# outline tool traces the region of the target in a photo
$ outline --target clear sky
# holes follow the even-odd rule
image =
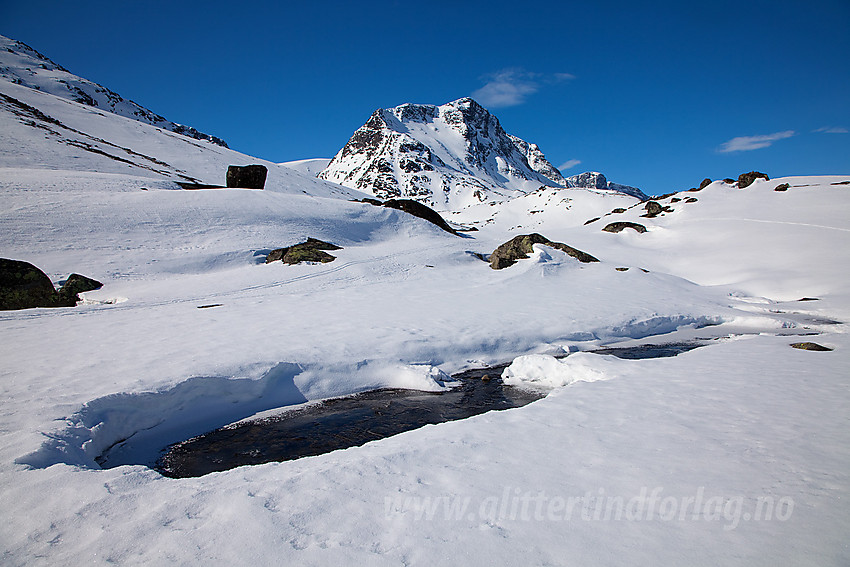
[[[89,0],[85,2],[0,0],[0,34],[25,42],[78,75],[100,83],[172,120],[224,138],[233,149],[274,161],[333,156],[375,109],[409,102],[439,104],[471,95],[497,115],[507,131],[537,145],[568,176],[588,170],[602,171],[611,180],[639,187],[652,194],[690,188],[706,177],[723,178],[756,168],[774,177],[801,174],[850,174],[850,0],[552,1],[456,1],[268,2]]]

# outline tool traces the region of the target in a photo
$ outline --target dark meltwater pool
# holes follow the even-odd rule
[[[170,446],[154,467],[165,476],[177,478],[195,477],[240,466],[291,460],[357,446],[427,425],[462,419],[490,411],[520,407],[543,397],[542,393],[503,385],[500,376],[506,365],[471,370],[452,376],[461,384],[453,390],[437,393],[395,389],[381,389],[307,405],[286,411],[278,416],[228,426]],[[631,359],[673,356],[700,346],[705,343],[673,343],[664,345],[643,345],[635,347],[598,349],[592,352]]]

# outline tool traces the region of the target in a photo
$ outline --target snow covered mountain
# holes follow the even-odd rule
[[[596,172],[586,172],[565,179],[564,185],[568,187],[583,188],[613,191],[636,197],[641,200],[648,200],[650,197],[637,188],[608,181],[602,173]]]
[[[456,191],[437,195],[463,203],[460,179],[477,180],[490,200],[450,212],[448,220],[477,227],[460,238],[403,212],[356,201],[363,193],[314,177],[317,160],[275,164],[0,78],[0,256],[28,261],[43,269],[54,284],[76,271],[104,282],[76,307],[0,311],[0,507],[11,520],[0,524],[3,565],[156,564],[440,564],[452,557],[470,565],[560,564],[568,557],[584,565],[621,565],[624,557],[644,565],[846,565],[850,483],[850,384],[850,277],[850,175],[759,179],[745,188],[722,181],[659,199],[659,214],[594,172],[558,181],[532,145],[484,134],[482,121],[468,140],[433,107],[434,120],[401,120],[390,110],[376,117],[475,151],[468,154],[406,138],[392,143],[423,144],[406,158],[427,173],[449,172]],[[109,469],[100,457],[113,447],[146,445],[154,454],[167,444],[237,420],[269,418],[318,400],[384,387],[445,391],[444,373],[491,365],[494,384],[504,375],[494,364],[513,361],[507,378],[551,391],[545,398],[521,408],[435,425],[306,459],[239,468],[194,479],[164,479],[139,458]],[[578,248],[601,260],[589,265],[542,243],[511,267],[495,271],[482,258],[518,234],[534,232]],[[270,170],[265,190],[179,190],[179,179],[221,184],[227,164],[264,163]],[[312,236],[341,247],[332,263],[264,263],[271,250]],[[672,357],[632,361],[593,353],[599,346],[677,343],[700,339],[706,346]],[[404,133],[381,128],[363,131],[364,148],[376,140]],[[790,347],[803,339],[833,350],[818,353]],[[506,154],[516,172],[498,173]],[[455,170],[440,151],[462,159]],[[631,226],[619,232],[604,230],[610,223]]]
[[[584,187],[577,183],[571,185],[547,159],[538,147],[505,132],[497,118],[471,98],[463,98],[441,106],[412,104],[404,104],[393,108],[376,110],[365,124],[356,131],[319,177],[384,198],[404,197],[420,201],[441,210],[456,210],[479,203],[524,195],[543,186],[555,187],[564,186]]]
[[[0,35],[0,76],[14,83],[103,110],[199,140],[203,140],[227,148],[225,141],[215,136],[203,133],[190,126],[175,123],[130,100],[126,100],[116,93],[105,87],[76,75],[24,43]]]

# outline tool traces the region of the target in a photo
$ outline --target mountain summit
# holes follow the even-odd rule
[[[438,208],[458,208],[494,198],[526,193],[542,186],[560,186],[565,182],[560,173],[545,157],[536,145],[527,143],[506,133],[495,116],[471,98],[463,98],[441,106],[405,104],[393,108],[376,110],[365,124],[358,129],[319,177],[384,198],[404,197],[417,200]]]

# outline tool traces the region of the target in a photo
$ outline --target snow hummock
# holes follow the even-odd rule
[[[569,385],[581,381],[588,382],[605,379],[612,374],[606,374],[605,369],[618,365],[622,366],[626,364],[612,357],[600,358],[598,355],[578,352],[570,355],[562,360],[551,355],[537,354],[518,356],[503,372],[502,377],[505,384],[519,386],[552,389]]]

